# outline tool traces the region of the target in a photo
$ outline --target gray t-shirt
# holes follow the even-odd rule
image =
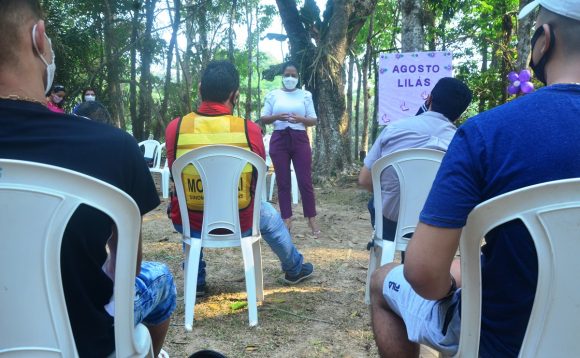
[[[375,162],[382,157],[400,150],[415,148],[425,148],[446,151],[456,131],[456,127],[444,116],[438,112],[428,111],[416,116],[408,117],[395,122],[384,128],[364,160],[365,167],[370,170]],[[399,182],[396,172],[392,167],[388,167],[381,175],[382,200],[384,217],[393,221],[397,221],[399,212],[400,197]]]

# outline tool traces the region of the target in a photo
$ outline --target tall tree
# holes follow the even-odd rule
[[[154,136],[159,139],[162,135],[162,132],[165,127],[167,121],[169,120],[167,112],[169,103],[171,78],[174,48],[176,47],[178,30],[181,19],[181,0],[174,0],[174,14],[172,18],[172,34],[167,52],[166,61],[166,72],[165,76],[164,89],[163,91],[164,95],[161,106],[160,113],[160,117],[156,124],[154,132]],[[168,9],[169,7],[169,0],[167,0]]]
[[[123,110],[122,95],[120,81],[121,72],[122,72],[121,62],[117,53],[119,47],[117,34],[115,32],[115,26],[117,10],[117,0],[105,0],[102,2],[104,15],[103,24],[105,51],[105,60],[107,67],[107,94],[110,104],[110,111],[114,122],[119,127],[126,128]]]
[[[425,39],[424,33],[423,22],[422,0],[400,0],[402,11],[402,52],[408,52],[423,51]]]
[[[319,120],[316,128],[315,155],[314,159],[315,177],[319,179],[332,175],[343,169],[349,162],[347,153],[350,149],[346,140],[348,119],[344,94],[343,67],[348,50],[363,25],[376,6],[377,0],[338,0],[328,1],[322,20],[320,16],[320,10],[314,0],[305,0],[300,12],[295,0],[276,0],[278,8],[291,45],[290,50],[292,59],[301,66],[301,75],[307,89],[312,92]]]
[[[515,69],[519,71],[528,67],[528,62],[531,49],[530,42],[531,36],[530,32],[532,28],[534,21],[534,16],[527,16],[524,18],[519,20],[517,28],[517,60],[515,65]],[[519,10],[525,6],[533,0],[519,0]]]
[[[373,49],[372,44],[374,17],[375,16],[371,15],[366,42],[366,48],[362,71],[363,81],[363,89],[364,93],[363,102],[363,129],[360,148],[359,158],[364,159],[368,150],[369,119],[369,113],[370,89],[369,84],[370,68],[372,59]]]
[[[348,125],[349,129],[347,133],[347,145],[349,149],[351,148],[352,140],[351,141],[352,135],[353,113],[353,96],[354,76],[354,72],[355,58],[354,53],[350,52],[347,73],[347,103]],[[352,162],[352,152],[350,149],[348,152],[348,160]],[[358,141],[358,138],[354,139]]]
[[[152,83],[151,66],[153,59],[155,49],[152,37],[152,33],[155,10],[157,0],[145,0],[144,8],[145,12],[145,27],[142,40],[141,53],[141,61],[139,101],[139,110],[137,123],[133,123],[133,134],[137,140],[144,140],[149,134],[149,129],[147,125],[151,123],[152,115]]]

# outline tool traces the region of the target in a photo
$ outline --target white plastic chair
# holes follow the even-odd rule
[[[534,303],[519,357],[571,357],[578,356],[580,349],[580,289],[578,285],[580,242],[579,237],[580,217],[580,179],[569,179],[540,184],[516,190],[491,199],[477,206],[470,214],[460,240],[462,284],[461,301],[461,332],[459,350],[456,357],[478,357],[481,320],[481,239],[492,229],[507,222],[518,219],[522,221],[532,236],[538,256],[538,280]],[[510,273],[506,271],[506,280]]]
[[[244,264],[250,327],[258,324],[257,307],[257,300],[263,301],[263,280],[259,226],[261,202],[260,195],[254,197],[252,236],[242,237],[239,219],[238,198],[238,187],[240,176],[245,165],[249,163],[257,170],[257,178],[255,193],[261,193],[265,180],[266,165],[262,158],[250,151],[239,147],[224,145],[210,145],[189,151],[174,161],[172,171],[183,227],[183,239],[186,246],[185,282],[184,286],[185,298],[185,329],[191,332],[193,323],[199,260],[202,247],[220,248],[241,246]],[[203,187],[204,201],[203,223],[201,233],[201,239],[191,238],[188,212],[185,197],[185,192],[181,174],[186,166],[192,164],[200,174]],[[232,234],[212,234],[211,231],[220,230],[229,230]]]
[[[144,151],[143,153],[145,158],[149,158],[153,159],[153,167],[156,165],[155,161],[157,158],[157,154],[159,151],[161,144],[156,140],[153,139],[149,139],[138,143],[139,147],[143,146],[144,147]],[[156,164],[159,165],[159,163]]]
[[[162,179],[162,184],[161,182],[162,190],[162,195],[164,199],[168,199],[169,195],[170,177],[171,175],[168,163],[168,159],[166,158],[164,166],[161,173]]]
[[[297,179],[294,169],[293,163],[291,163],[291,187],[292,203],[296,205],[297,203],[298,205],[299,197],[299,193]],[[273,196],[274,186],[276,182],[276,174],[274,171],[271,176],[270,182],[270,186],[269,195],[268,201],[272,201]]]
[[[162,195],[165,199],[169,197],[169,182],[170,172],[168,166],[168,161],[166,157],[165,163],[163,167],[161,167],[162,155],[163,152],[166,148],[166,143],[161,143],[155,152],[155,155],[153,165],[150,169],[150,173],[159,173],[161,176],[161,187]]]
[[[74,339],[68,317],[61,278],[60,256],[63,233],[70,218],[79,205],[84,203],[105,213],[115,222],[119,236],[114,289],[116,315],[114,320],[117,357],[153,357],[151,339],[145,326],[141,324],[134,326],[133,304],[134,296],[135,270],[140,228],[140,213],[134,201],[122,191],[104,182],[73,171],[42,164],[21,161],[0,159],[0,208],[0,357],[78,357]]]
[[[365,297],[365,303],[370,305],[370,279],[372,274],[377,268],[394,260],[395,251],[405,251],[410,239],[405,237],[414,232],[419,219],[420,213],[426,200],[445,152],[436,150],[420,148],[418,149],[407,149],[395,152],[377,160],[371,169],[373,186],[375,217],[375,226],[370,253],[369,266],[367,274]],[[399,179],[400,191],[400,202],[399,213],[394,241],[383,240],[382,236],[383,230],[383,210],[381,184],[381,174],[389,166],[393,167]]]

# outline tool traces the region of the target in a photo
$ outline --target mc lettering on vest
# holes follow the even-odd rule
[[[251,151],[247,132],[246,123],[243,119],[230,115],[206,117],[191,112],[180,120],[176,143],[176,159],[191,150],[208,145],[223,144],[237,146]],[[201,177],[193,165],[189,165],[183,170],[182,178],[185,188],[187,206],[190,211],[203,211],[204,206],[203,185]],[[253,167],[249,164],[243,168],[238,186],[238,206],[240,210],[247,208],[250,204],[253,195],[251,186],[253,173]]]

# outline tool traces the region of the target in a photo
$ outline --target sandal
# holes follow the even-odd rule
[[[160,354],[159,352],[158,358],[169,358],[169,354],[163,349],[161,349]]]
[[[287,227],[288,232],[291,233],[292,225],[292,218],[290,217],[291,218],[283,219],[286,227]]]
[[[321,231],[316,222],[314,217],[310,217],[312,218],[308,218],[308,225],[311,230],[311,234],[317,239],[320,237]]]

